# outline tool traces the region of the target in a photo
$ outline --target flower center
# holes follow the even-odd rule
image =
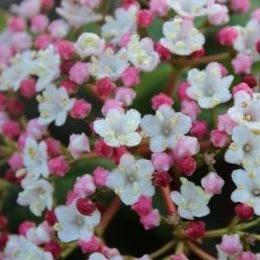
[[[253,118],[252,114],[245,114],[244,116],[244,120],[247,121],[252,121],[253,119]]]
[[[260,188],[257,188],[253,190],[253,195],[257,197],[260,197]]]
[[[246,152],[250,152],[252,150],[252,146],[249,144],[245,144],[243,147],[243,151]]]

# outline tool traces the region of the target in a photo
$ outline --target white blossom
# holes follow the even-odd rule
[[[83,59],[89,56],[94,55],[99,55],[103,50],[105,46],[105,41],[98,36],[97,34],[93,33],[84,33],[80,35],[76,43],[75,44],[75,48],[79,56]]]
[[[51,241],[52,237],[51,235],[52,227],[45,221],[43,222],[37,226],[29,228],[27,232],[26,233],[26,238],[32,242],[36,245],[40,245],[45,244]]]
[[[186,17],[195,17],[199,16],[206,15],[207,11],[207,8],[209,0],[167,0],[167,1],[169,5],[175,12],[181,16]]]
[[[17,203],[23,206],[27,206],[28,205],[32,213],[36,215],[37,216],[41,216],[42,212],[46,207],[49,211],[52,207],[53,201],[52,197],[53,189],[52,185],[48,182],[46,180],[40,179],[24,187],[25,189],[21,192],[19,194],[17,201]]]
[[[106,16],[106,22],[101,28],[101,32],[103,37],[109,40],[114,43],[119,43],[123,36],[127,34],[131,35],[132,34],[136,32],[137,28],[136,20],[138,9],[139,8],[135,5],[131,5],[128,9],[122,8],[118,8],[116,9],[114,17],[110,16]]]
[[[193,99],[196,100],[201,108],[212,108],[221,103],[223,103],[231,99],[231,94],[229,90],[234,77],[231,75],[224,77],[221,74],[221,69],[218,63],[213,62],[208,64],[205,70],[200,70],[196,68],[189,71],[188,76],[188,81],[190,85],[187,91],[188,96]]]
[[[235,94],[234,99],[234,106],[232,107],[228,110],[228,114],[233,121],[239,124],[242,124],[255,131],[260,134],[260,94],[255,92],[252,96],[244,91],[240,91]]]
[[[77,28],[81,26],[89,23],[96,22],[102,19],[102,15],[101,14],[97,14],[93,9],[85,5],[81,5],[79,2],[68,0],[62,0],[61,5],[61,6],[56,9],[58,14],[68,21],[68,23],[72,26]]]
[[[138,200],[141,195],[150,197],[154,195],[155,191],[154,187],[152,183],[152,175],[154,171],[154,168],[151,161],[143,159],[137,160],[130,154],[124,154],[120,159],[119,167],[114,170],[108,175],[107,180],[107,186],[113,189],[116,193],[126,205],[131,205],[138,201]]]
[[[5,68],[0,76],[0,90],[3,91],[10,89],[17,91],[20,87],[22,81],[26,79],[31,73],[32,68],[35,66],[34,60],[35,52],[31,51],[25,51],[21,53],[14,56],[11,60],[10,66],[6,68]]]
[[[40,260],[53,260],[52,254],[49,252],[44,251],[42,248],[38,247],[33,243],[27,239],[23,236],[13,235],[9,235],[7,244],[4,250],[4,254],[3,259],[8,260],[23,260],[27,259]]]
[[[247,169],[249,169],[256,166],[260,166],[260,135],[255,134],[249,129],[245,126],[240,126],[234,127],[233,132],[232,139],[233,141],[229,147],[225,155],[225,160],[230,163],[241,164]]]
[[[180,112],[176,112],[170,107],[166,105],[160,106],[155,115],[145,115],[141,122],[141,127],[144,132],[146,136],[150,137],[150,150],[153,152],[162,152],[168,148],[173,149],[177,143],[178,140],[184,135],[190,131],[191,125],[191,118],[188,116]]]
[[[232,178],[237,187],[237,189],[231,194],[231,198],[233,202],[236,202],[245,203],[254,208],[254,211],[256,215],[260,216],[260,167],[259,167],[250,171],[246,171],[241,169],[233,171],[232,176]]]
[[[198,31],[190,20],[186,20],[180,17],[175,17],[173,20],[165,22],[163,25],[163,33],[164,37],[160,41],[163,46],[168,49],[174,54],[185,56],[185,55],[189,55],[195,51],[201,49],[205,42],[205,38],[204,38],[203,34]]]
[[[182,184],[180,190],[180,192],[176,191],[171,192],[171,197],[174,202],[178,207],[178,212],[180,216],[186,219],[192,219],[195,217],[202,217],[208,215],[210,212],[209,207],[207,206],[211,197],[212,196],[208,194],[199,186],[197,186],[193,183],[182,177],[181,180]]]
[[[42,96],[38,96],[38,100],[39,104],[38,108],[40,113],[39,122],[39,123],[43,125],[47,125],[53,122],[55,122],[56,127],[57,126],[62,126],[65,122],[68,114],[72,108],[75,100],[74,99],[70,99],[66,90],[63,86],[58,88],[57,87],[53,85],[48,85],[42,94]]]
[[[76,207],[75,202],[67,206],[59,206],[55,209],[55,213],[58,221],[56,227],[58,234],[59,239],[63,242],[69,242],[81,239],[82,240],[88,240],[92,237],[94,228],[99,224],[100,220],[100,212],[97,210],[94,211],[91,216],[86,216],[79,213]]]
[[[49,46],[46,50],[41,50],[37,53],[33,68],[31,74],[32,74],[38,77],[38,79],[36,85],[36,91],[40,91],[44,89],[51,83],[60,76],[60,57],[58,53],[55,50],[53,46]]]
[[[108,48],[102,52],[99,56],[92,56],[91,61],[89,65],[89,73],[98,79],[101,79],[105,77],[108,77],[114,80],[117,80],[121,75],[128,67],[129,66],[127,54],[125,49],[121,49],[121,50],[115,53],[111,48]]]
[[[239,52],[247,55],[251,57],[254,61],[258,61],[260,60],[260,56],[256,48],[256,44],[259,39],[260,31],[260,22],[255,19],[252,19],[247,23],[245,27],[237,26],[236,28],[238,31],[238,37],[235,39],[234,44],[234,48]]]
[[[38,144],[36,140],[35,139],[31,137],[27,137],[26,140],[23,153],[23,163],[25,167],[26,172],[27,172],[25,177],[23,180],[23,184],[26,185],[36,180],[41,176],[48,177],[49,173],[48,165],[48,161],[47,146],[44,141],[43,141]]]
[[[139,126],[141,119],[140,113],[133,109],[128,110],[127,112],[123,112],[115,109],[110,109],[107,114],[105,119],[99,119],[94,122],[94,128],[95,132],[99,134],[103,138],[107,145],[114,147],[118,147],[123,145],[128,146],[134,146],[138,145],[141,141],[141,137],[137,130]]]
[[[140,40],[139,36],[135,34],[131,38],[127,45],[127,52],[129,60],[132,62],[135,67],[143,71],[149,72],[155,69],[159,62],[160,61],[159,56],[157,52],[155,52],[154,47],[153,41],[151,39],[147,37]]]

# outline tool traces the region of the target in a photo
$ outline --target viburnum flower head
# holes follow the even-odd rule
[[[221,103],[223,103],[231,99],[231,94],[229,89],[234,78],[232,75],[227,76],[223,78],[220,64],[213,62],[208,64],[205,70],[200,70],[196,68],[193,69],[188,72],[188,81],[191,86],[187,89],[187,93],[189,97],[197,101],[200,107],[205,109],[212,108]]]
[[[48,161],[47,146],[44,141],[37,143],[37,142],[34,138],[30,137],[26,138],[25,144],[23,152],[23,163],[25,167],[26,172],[26,176],[23,180],[24,185],[33,181],[37,180],[40,176],[47,177],[48,177],[49,173],[48,165]]]
[[[229,117],[236,123],[244,125],[253,130],[258,131],[259,131],[260,127],[260,95],[259,93],[255,93],[252,95],[244,91],[239,91],[235,94],[234,99],[234,106],[229,109],[228,112]]]
[[[241,164],[247,169],[251,169],[251,168],[256,166],[260,166],[260,135],[256,134],[253,132],[248,128],[245,126],[241,125],[234,128],[232,138],[233,141],[226,152],[225,156],[225,160],[230,163]]]
[[[199,32],[194,26],[192,21],[190,20],[179,17],[175,17],[173,20],[165,22],[163,26],[163,32],[164,38],[161,39],[160,42],[164,47],[168,49],[174,54],[184,56],[189,55],[196,51],[201,49],[205,43],[205,39],[202,33]]]
[[[93,33],[84,33],[80,35],[76,43],[75,44],[75,48],[78,55],[83,59],[89,57],[87,56],[95,55],[99,55],[103,50],[105,46],[105,41],[98,36],[97,34]]]
[[[171,197],[173,201],[178,207],[178,212],[181,217],[188,219],[194,219],[194,217],[202,217],[208,215],[210,212],[209,207],[207,206],[211,197],[211,195],[204,192],[202,188],[199,186],[197,186],[193,183],[182,177],[181,180],[182,183],[181,187],[180,192],[176,191],[171,192]]]
[[[32,242],[27,239],[23,236],[13,235],[8,236],[8,241],[3,253],[3,259],[18,260],[30,259],[47,260],[53,260],[53,258],[50,252],[45,252],[42,248],[38,247]]]
[[[54,122],[56,126],[62,126],[65,122],[68,114],[72,108],[75,100],[74,99],[70,99],[66,90],[64,87],[57,88],[57,87],[53,85],[49,85],[42,94],[42,95],[37,97],[39,104],[38,108],[40,112],[39,123],[45,125],[47,125],[53,122]]]
[[[152,152],[162,152],[168,148],[173,149],[177,143],[180,137],[188,133],[191,127],[191,118],[188,116],[180,112],[175,112],[170,106],[166,105],[160,106],[155,115],[145,115],[141,122],[141,127],[145,135],[149,137],[150,139],[149,147]]]
[[[62,205],[63,206],[58,206],[55,210],[55,214],[57,218],[58,222],[56,227],[58,234],[59,239],[63,242],[69,242],[81,239],[82,240],[90,240],[93,235],[93,231],[95,227],[99,224],[100,220],[100,213],[97,209],[93,212],[91,216],[85,216],[79,213],[76,207],[75,201],[71,204],[66,206]]]
[[[150,197],[154,195],[155,191],[154,187],[152,184],[152,177],[154,170],[154,168],[151,161],[144,159],[136,160],[132,155],[128,154],[124,154],[120,159],[119,166],[108,175],[106,183],[108,187],[112,188],[115,192],[121,199],[126,205],[131,205],[137,202],[140,196],[145,196]]]
[[[113,43],[119,43],[120,41],[123,37],[124,36],[128,34],[130,35],[135,33],[137,29],[137,15],[138,9],[137,5],[131,5],[128,9],[122,8],[117,8],[115,12],[114,17],[110,16],[106,16],[106,23],[101,27],[101,31],[102,37],[108,39]]]
[[[36,215],[37,216],[41,216],[42,212],[46,207],[49,211],[52,207],[53,200],[52,198],[53,188],[50,183],[43,179],[40,179],[28,185],[24,186],[25,190],[19,193],[18,200],[17,198],[17,203],[23,206],[27,206],[28,205],[32,213]]]
[[[133,35],[127,45],[127,52],[129,60],[131,61],[136,68],[141,70],[144,71],[149,72],[155,69],[159,62],[159,57],[158,53],[154,51],[153,41],[149,38],[147,37],[140,40],[140,37],[137,35]]]
[[[111,48],[109,47],[106,49],[97,56],[92,56],[91,61],[89,65],[89,71],[91,75],[92,75],[98,79],[102,79],[107,77],[112,79],[113,80],[117,80],[128,67],[129,66],[127,54],[125,49],[122,49],[117,52],[116,52]]]
[[[138,145],[141,141],[141,135],[137,131],[141,120],[141,116],[139,112],[133,109],[131,109],[125,112],[120,111],[116,109],[110,109],[106,115],[106,119],[97,119],[94,123],[94,129],[96,133],[103,137],[106,144],[113,147],[119,147],[123,145],[128,146],[134,146]]]
[[[231,194],[231,200],[234,202],[238,202],[245,203],[253,208],[256,215],[260,216],[260,167],[248,171],[244,170],[241,169],[233,171],[232,175],[232,179],[238,188]]]

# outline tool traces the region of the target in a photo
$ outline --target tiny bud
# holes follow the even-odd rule
[[[186,234],[189,239],[194,240],[203,237],[205,233],[205,223],[202,221],[193,221],[189,223],[185,231]]]
[[[54,258],[58,258],[60,256],[61,252],[61,247],[58,242],[54,241],[52,241],[50,242],[45,244],[44,246],[44,250],[51,253]]]
[[[46,222],[47,220],[47,223],[51,226],[56,225],[54,224],[58,221],[57,220],[54,210],[50,210],[52,211],[48,211],[46,212],[44,218]]]
[[[96,88],[98,95],[105,97],[109,96],[112,91],[115,87],[114,83],[112,82],[110,78],[106,77],[107,78],[104,78],[96,82]]]
[[[197,167],[197,165],[196,160],[192,157],[188,155],[187,155],[177,161],[179,168],[180,166],[180,170],[187,176],[192,176],[195,171]]]
[[[169,50],[159,43],[156,43],[155,45],[155,49],[156,51],[159,55],[162,60],[165,61],[169,60],[171,57],[171,52]]]
[[[257,86],[257,82],[256,78],[252,75],[250,74],[246,74],[243,78],[243,79],[242,81],[246,83],[249,87],[253,88]]]
[[[174,102],[173,102],[172,98],[167,95],[163,93],[161,93],[156,95],[152,98],[151,103],[152,101],[152,107],[155,111],[156,110],[162,105],[165,105],[172,106]]]
[[[153,20],[153,16],[150,10],[147,10],[143,9],[139,11],[137,15],[137,22],[138,26],[146,28],[147,27],[151,25]]]
[[[83,198],[79,198],[76,203],[76,206],[79,212],[83,215],[89,216],[93,214],[92,213],[96,210],[96,206],[91,200]]]
[[[238,204],[237,206],[236,204],[235,211],[237,216],[242,219],[247,220],[251,219],[253,217],[254,213],[254,209],[248,205],[246,204]]]
[[[157,172],[154,174],[153,181],[154,185],[160,187],[165,187],[170,183],[172,179],[168,172],[159,171],[161,172]]]

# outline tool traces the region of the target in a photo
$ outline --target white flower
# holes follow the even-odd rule
[[[192,219],[195,217],[202,217],[208,215],[210,212],[209,207],[206,205],[208,204],[211,197],[212,196],[208,194],[199,186],[197,186],[193,183],[182,177],[181,180],[182,184],[181,188],[181,192],[174,191],[171,193],[171,197],[178,207],[178,212],[181,217],[188,219]]]
[[[57,88],[57,87],[53,85],[48,85],[42,94],[42,96],[38,96],[38,100],[39,104],[38,108],[40,113],[39,122],[39,123],[43,125],[47,125],[53,122],[55,122],[56,127],[57,126],[62,126],[65,122],[68,114],[72,108],[75,100],[74,99],[70,99],[66,90],[64,87]]]
[[[166,105],[160,106],[155,115],[145,115],[141,122],[141,127],[144,132],[150,139],[150,150],[153,152],[162,152],[168,148],[173,149],[177,143],[178,140],[184,135],[190,131],[191,125],[191,118],[188,116],[180,112],[176,112],[170,107]]]
[[[25,51],[25,52],[15,55],[11,60],[10,66],[4,69],[1,75],[0,76],[0,90],[3,91],[10,89],[17,91],[20,87],[22,81],[26,79],[31,73],[32,68],[35,66],[33,59],[35,55],[35,52],[29,51]]]
[[[168,49],[174,54],[181,55],[186,56],[184,55],[189,55],[195,51],[201,49],[205,42],[205,38],[202,33],[201,33],[195,28],[191,20],[186,20],[180,17],[175,17],[172,21],[168,21],[164,23],[163,28],[163,34],[165,38],[162,38],[160,41],[162,45]]]
[[[111,17],[111,16],[106,17],[106,22],[101,28],[101,32],[103,37],[108,39],[109,40],[114,43],[118,43],[124,35],[128,34],[130,35],[136,32],[137,28],[137,24],[136,23],[138,8],[136,5],[133,5],[127,9],[123,8],[117,8],[115,12],[115,17]]]
[[[254,211],[256,215],[260,216],[260,168],[258,167],[251,171],[246,171],[241,169],[233,171],[232,176],[232,178],[237,187],[237,189],[231,194],[231,198],[233,202],[238,202],[245,203],[249,205],[254,208]]]
[[[62,0],[61,5],[61,6],[56,9],[58,14],[68,21],[68,23],[72,26],[77,28],[89,23],[96,22],[102,19],[102,15],[101,14],[97,14],[94,10],[84,5],[78,4],[80,3],[76,1],[66,0]]]
[[[90,74],[91,74],[98,79],[101,79],[105,77],[108,77],[114,80],[117,80],[121,75],[128,67],[129,66],[128,61],[126,50],[122,49],[116,53],[110,48],[108,48],[102,52],[98,57],[92,56],[91,62],[89,65],[89,70]]]
[[[247,93],[244,91],[240,91],[235,94],[234,99],[234,106],[232,107],[228,110],[228,114],[232,120],[239,124],[241,124],[245,125],[249,128],[259,133],[260,129],[260,94],[255,92],[252,96]]]
[[[234,43],[234,48],[239,52],[247,55],[251,57],[254,61],[258,61],[260,60],[260,56],[256,48],[256,44],[259,39],[260,31],[260,22],[254,19],[253,19],[248,22],[246,26],[244,27],[237,26],[236,29],[237,29],[239,33]]]
[[[46,207],[49,211],[52,208],[53,200],[52,198],[53,188],[50,183],[45,180],[41,179],[23,187],[26,189],[24,191],[20,192],[17,201],[17,203],[23,206],[27,206],[28,205],[32,213],[36,215],[37,216],[41,216],[42,212]]]
[[[70,142],[68,148],[68,149],[73,157],[73,158],[77,159],[80,158],[81,154],[85,152],[89,152],[90,150],[89,140],[87,136],[83,133],[81,134],[72,134],[70,137]]]
[[[52,237],[51,235],[52,229],[52,227],[45,221],[35,227],[34,226],[28,229],[28,230],[26,233],[26,238],[32,242],[36,245],[40,245],[45,244],[51,241]]]
[[[97,34],[93,33],[84,33],[80,35],[76,43],[75,44],[75,48],[79,56],[83,59],[89,56],[94,55],[99,55],[103,50],[105,46],[105,41],[98,36]]]
[[[231,75],[224,77],[221,74],[221,69],[218,63],[213,62],[207,65],[206,69],[201,71],[196,68],[189,71],[188,76],[188,81],[190,85],[187,91],[188,96],[193,99],[196,100],[201,108],[212,108],[221,103],[223,103],[231,99],[231,94],[229,90],[234,77]]]
[[[91,216],[85,216],[79,213],[76,207],[75,202],[67,206],[59,206],[55,209],[55,213],[58,221],[57,227],[58,235],[59,239],[63,242],[69,242],[74,241],[80,239],[88,241],[92,237],[94,228],[99,224],[100,220],[100,212],[97,210],[94,211]]]
[[[30,241],[23,236],[13,235],[9,235],[7,244],[4,250],[4,258],[2,259],[9,260],[24,260],[28,259],[39,260],[53,260],[52,254],[49,252],[44,251],[42,248],[38,247]]]
[[[136,146],[141,142],[141,138],[140,134],[136,132],[139,126],[141,119],[140,113],[136,110],[132,109],[124,113],[124,112],[114,109],[110,109],[107,114],[105,119],[96,120],[94,123],[94,128],[95,132],[99,134],[103,138],[107,145],[114,147],[118,147],[123,145],[128,146]]]
[[[36,91],[40,91],[44,89],[51,83],[60,76],[60,57],[58,53],[55,50],[53,46],[49,46],[48,48],[44,50],[40,50],[37,54],[33,69],[31,74],[32,74],[38,77],[38,79],[36,85]]]
[[[25,177],[23,180],[23,184],[25,185],[39,179],[40,176],[48,177],[49,173],[48,164],[48,160],[47,147],[44,141],[43,141],[38,144],[36,140],[35,139],[31,137],[27,137],[26,140],[24,149],[23,154],[23,163],[27,172]]]
[[[108,175],[107,179],[107,183],[108,187],[112,188],[115,192],[121,199],[126,205],[131,205],[138,201],[138,200],[141,195],[150,197],[154,195],[155,191],[154,187],[152,184],[152,175],[154,171],[154,168],[151,161],[143,159],[137,160],[130,154],[124,154],[120,159],[120,163],[118,168],[114,170]]]
[[[181,16],[188,17],[195,17],[199,16],[206,15],[207,11],[207,7],[209,0],[167,0],[168,3],[171,8]]]
[[[143,71],[149,72],[155,69],[159,62],[160,61],[158,53],[154,51],[153,41],[149,38],[147,37],[140,40],[139,36],[135,34],[131,38],[127,45],[127,52],[129,60],[132,62],[135,67]]]
[[[260,135],[255,134],[249,129],[245,126],[241,126],[241,125],[234,128],[232,138],[233,142],[229,147],[225,155],[225,160],[230,163],[241,164],[247,169],[257,166],[260,166]]]

